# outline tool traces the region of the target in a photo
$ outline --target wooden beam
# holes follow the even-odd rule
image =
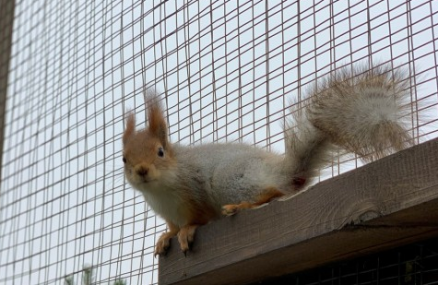
[[[15,4],[15,0],[0,0],[0,69],[0,169],[2,164],[2,155],[5,129],[6,99],[7,95],[8,79],[12,45],[12,39],[13,25]],[[0,171],[0,185],[2,180],[1,175],[2,171]]]
[[[243,284],[312,268],[325,264],[405,244],[438,235],[438,140],[435,139],[318,184],[308,190],[285,201],[276,201],[264,207],[239,213],[234,217],[222,219],[198,229],[193,249],[185,257],[180,251],[176,240],[172,239],[172,246],[168,255],[159,259],[159,284]]]

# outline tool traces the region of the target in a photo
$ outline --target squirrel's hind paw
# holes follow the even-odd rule
[[[226,216],[233,216],[239,211],[243,209],[250,209],[257,208],[268,203],[277,198],[284,196],[284,193],[280,191],[274,187],[269,187],[260,192],[260,193],[256,200],[252,203],[244,201],[239,204],[230,204],[222,206],[222,214]]]
[[[239,204],[230,204],[222,206],[222,214],[225,216],[232,216],[236,214],[242,209],[247,209],[252,208],[252,205],[250,203],[246,202],[243,202]]]

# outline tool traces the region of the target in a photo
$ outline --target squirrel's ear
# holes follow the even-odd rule
[[[148,107],[147,114],[148,112],[149,130],[150,132],[159,139],[164,149],[168,146],[168,140],[167,127],[165,119],[163,115],[163,110],[157,97],[152,97],[154,98],[149,98]]]
[[[124,144],[126,143],[128,138],[135,132],[135,116],[134,112],[131,111],[127,113],[127,114],[125,117],[126,123],[125,130],[123,135],[123,139],[122,139]]]

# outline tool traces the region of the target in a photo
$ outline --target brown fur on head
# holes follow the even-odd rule
[[[163,114],[163,110],[156,97],[150,97],[147,102],[148,106],[148,123],[146,129],[135,131],[135,115],[131,111],[126,118],[126,125],[123,137],[123,161],[125,165],[125,176],[131,184],[137,188],[143,188],[140,186],[153,181],[158,181],[169,170],[175,165],[175,161],[171,146],[168,140],[167,133],[167,126]]]
[[[160,141],[165,149],[168,145],[168,138],[167,127],[165,119],[163,116],[163,109],[159,100],[156,96],[152,95],[146,95],[145,99],[148,106],[147,112],[148,116],[149,126],[149,131],[160,140]]]

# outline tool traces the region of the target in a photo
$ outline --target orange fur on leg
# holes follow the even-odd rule
[[[187,225],[183,227],[182,227],[179,232],[178,235],[178,240],[180,244],[181,249],[184,253],[189,250],[190,246],[194,239],[194,237],[196,230],[199,225]]]
[[[284,196],[284,193],[273,187],[269,187],[262,191],[255,201],[256,202],[249,203],[251,202],[245,202],[245,201],[238,204],[232,204],[224,205],[222,208],[222,214],[228,216],[230,216],[236,214],[239,210],[244,209],[251,209],[261,205],[269,202],[276,198],[278,198]]]
[[[168,221],[166,221],[168,227],[168,231],[162,234],[156,244],[156,246],[154,256],[158,255],[165,254],[170,245],[170,241],[172,237],[176,236],[180,230],[179,227]]]

